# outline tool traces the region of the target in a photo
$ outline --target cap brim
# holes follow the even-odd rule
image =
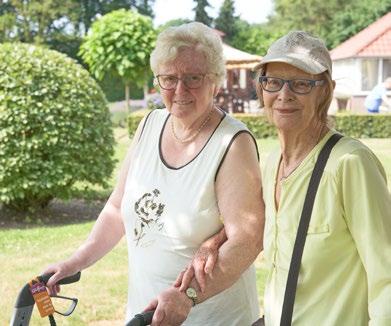
[[[286,63],[291,65],[299,69],[311,74],[318,74],[322,73],[328,69],[316,61],[307,56],[301,56],[296,54],[290,53],[292,54],[278,56],[274,55],[275,56],[270,56],[266,55],[261,61],[260,63],[256,65],[253,69],[254,71],[258,70],[263,66],[268,63],[277,62]]]

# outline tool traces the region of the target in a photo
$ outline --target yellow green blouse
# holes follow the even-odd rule
[[[387,189],[385,172],[381,164],[374,154],[362,143],[349,137],[343,137],[333,149],[321,180],[315,201],[301,264],[292,323],[301,326],[359,326],[364,325],[391,326],[391,196]],[[264,255],[269,271],[265,292],[265,317],[267,326],[279,325],[287,275],[302,208],[310,177],[320,150],[334,131],[330,131],[310,153],[295,171],[281,183],[281,196],[278,211],[275,206],[274,195],[277,170],[281,154],[278,150],[270,156],[264,167],[263,178],[266,209],[266,221],[264,243]]]

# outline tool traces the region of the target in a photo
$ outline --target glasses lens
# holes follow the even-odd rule
[[[300,79],[290,80],[292,90],[297,93],[303,94],[308,93],[311,91],[312,87],[312,82],[313,81],[309,80]]]
[[[184,76],[183,80],[187,88],[192,88],[192,89],[201,87],[203,80],[203,75],[195,74],[190,74],[192,75],[188,75]]]
[[[164,89],[173,89],[176,87],[178,80],[178,78],[172,75],[159,75],[158,78],[159,85]]]
[[[270,77],[261,77],[260,82],[261,80],[261,84],[264,90],[272,92],[279,91],[282,87],[284,82],[282,79]]]

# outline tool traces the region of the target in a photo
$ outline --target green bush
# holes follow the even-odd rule
[[[88,72],[71,59],[58,52],[26,44],[1,44],[0,49],[0,202],[17,209],[28,209],[47,205],[53,197],[68,198],[72,185],[77,181],[88,182],[93,184],[106,185],[105,178],[109,177],[114,167],[114,136],[106,100],[102,91]]]
[[[391,138],[391,115],[367,115],[339,114],[336,116],[330,116],[329,118],[331,123],[334,128],[345,135],[357,138]],[[259,139],[273,137],[277,137],[277,132],[275,127],[267,121],[266,117],[262,115],[234,114],[234,117],[244,122],[248,126],[249,130],[253,133],[254,137]],[[128,121],[129,135],[132,136],[143,116],[139,114],[135,115],[133,114],[129,116]]]
[[[146,115],[151,111],[149,110],[145,109],[147,110],[141,110],[131,114],[128,117],[128,128],[129,136],[132,137],[133,137],[140,122],[143,118]]]
[[[339,114],[330,118],[334,121],[334,128],[340,132],[346,135],[356,138],[391,138],[391,115],[381,114],[358,115],[348,114]]]

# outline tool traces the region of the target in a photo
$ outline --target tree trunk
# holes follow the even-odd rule
[[[149,88],[148,85],[148,81],[146,81],[143,86],[144,100],[143,98],[144,102],[144,106],[146,109],[147,105],[148,93]]]
[[[130,113],[130,107],[129,90],[129,84],[126,84],[125,87],[125,100],[126,108],[126,112]]]

